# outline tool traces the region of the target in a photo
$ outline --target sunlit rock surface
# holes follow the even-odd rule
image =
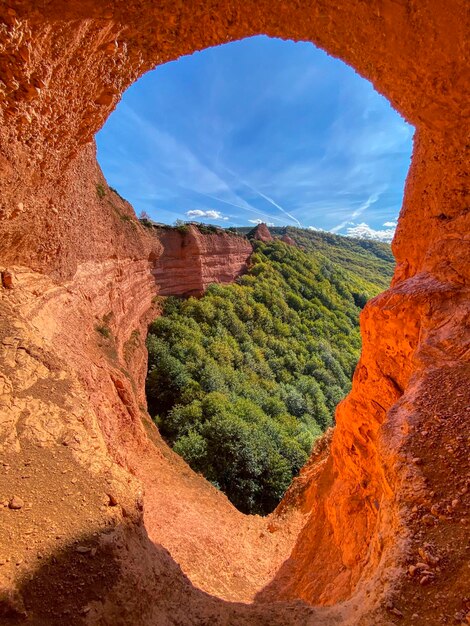
[[[161,228],[156,230],[156,236],[162,247],[161,253],[155,264],[153,271],[160,295],[201,295],[209,283],[225,283],[232,282],[246,270],[248,260],[253,250],[248,240],[222,231],[216,233],[202,234],[196,226],[189,225],[181,229],[174,228],[168,229]]]

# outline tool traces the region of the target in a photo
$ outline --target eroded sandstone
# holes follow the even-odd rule
[[[189,225],[182,228],[156,229],[156,236],[162,247],[161,253],[156,261],[152,272],[158,287],[158,293],[163,296],[172,295],[188,296],[193,295],[201,295],[210,283],[227,283],[232,282],[246,270],[249,258],[253,250],[248,240],[222,231],[216,233],[202,234],[195,225]]]
[[[264,242],[268,242],[274,239],[271,234],[266,224],[261,223],[252,230],[249,235],[252,239]]]

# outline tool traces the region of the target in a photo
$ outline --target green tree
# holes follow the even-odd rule
[[[212,284],[201,298],[165,298],[162,315],[152,323],[148,339],[149,367],[147,382],[148,406],[164,437],[189,464],[224,492],[239,509],[248,513],[269,513],[277,505],[285,490],[307,459],[314,441],[334,422],[335,407],[350,389],[352,375],[360,353],[359,313],[367,298],[379,292],[389,279],[392,264],[383,247],[366,246],[332,235],[289,229],[289,234],[303,249],[276,241],[268,243],[257,242],[248,273],[229,285]]]

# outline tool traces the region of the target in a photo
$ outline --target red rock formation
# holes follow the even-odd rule
[[[254,228],[249,234],[249,238],[260,241],[264,242],[268,242],[274,239],[271,234],[266,224],[262,223]]]
[[[294,240],[286,233],[280,238],[282,239],[280,240],[289,245],[296,246],[296,244]]]
[[[0,512],[0,612],[3,622],[26,616],[35,623],[192,624],[389,624],[402,617],[401,623],[426,625],[465,619],[468,578],[467,555],[461,548],[468,526],[468,458],[464,445],[468,430],[468,321],[469,281],[466,128],[462,121],[469,100],[466,73],[467,10],[464,0],[407,2],[393,0],[296,2],[220,0],[216,7],[205,0],[190,2],[59,1],[11,0],[0,7],[0,271],[4,274],[0,291],[0,501],[8,503]],[[340,405],[330,450],[320,450],[269,519],[245,517],[233,509],[223,496],[194,473],[163,444],[144,411],[145,331],[157,290],[152,272],[161,248],[135,218],[130,207],[108,191],[95,162],[92,139],[127,86],[155,65],[208,46],[258,33],[313,42],[355,67],[416,129],[415,148],[394,247],[398,264],[392,288],[369,303],[362,313],[363,352],[350,396]],[[332,607],[316,609],[290,601],[298,598]],[[19,511],[7,507],[14,495],[26,504]],[[214,597],[256,602],[252,604],[228,603]]]
[[[248,260],[253,250],[248,240],[222,231],[212,234],[202,234],[196,226],[189,225],[181,229],[158,229],[158,240],[162,246],[162,251],[155,265],[153,271],[160,295],[200,295],[210,283],[225,283],[232,282],[242,273],[246,270]]]

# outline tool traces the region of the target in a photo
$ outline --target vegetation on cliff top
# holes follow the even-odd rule
[[[312,238],[308,232],[293,233],[288,233],[306,248],[302,249],[280,242],[256,243],[249,272],[232,285],[211,285],[203,297],[184,300],[171,297],[165,300],[163,316],[153,321],[148,339],[149,363],[147,390],[149,409],[164,437],[192,467],[225,492],[231,501],[243,512],[267,514],[274,509],[290,483],[307,459],[313,443],[333,421],[335,407],[348,391],[360,349],[358,320],[360,309],[368,299],[383,289],[390,278],[393,264],[371,248],[332,245],[323,234]]]

